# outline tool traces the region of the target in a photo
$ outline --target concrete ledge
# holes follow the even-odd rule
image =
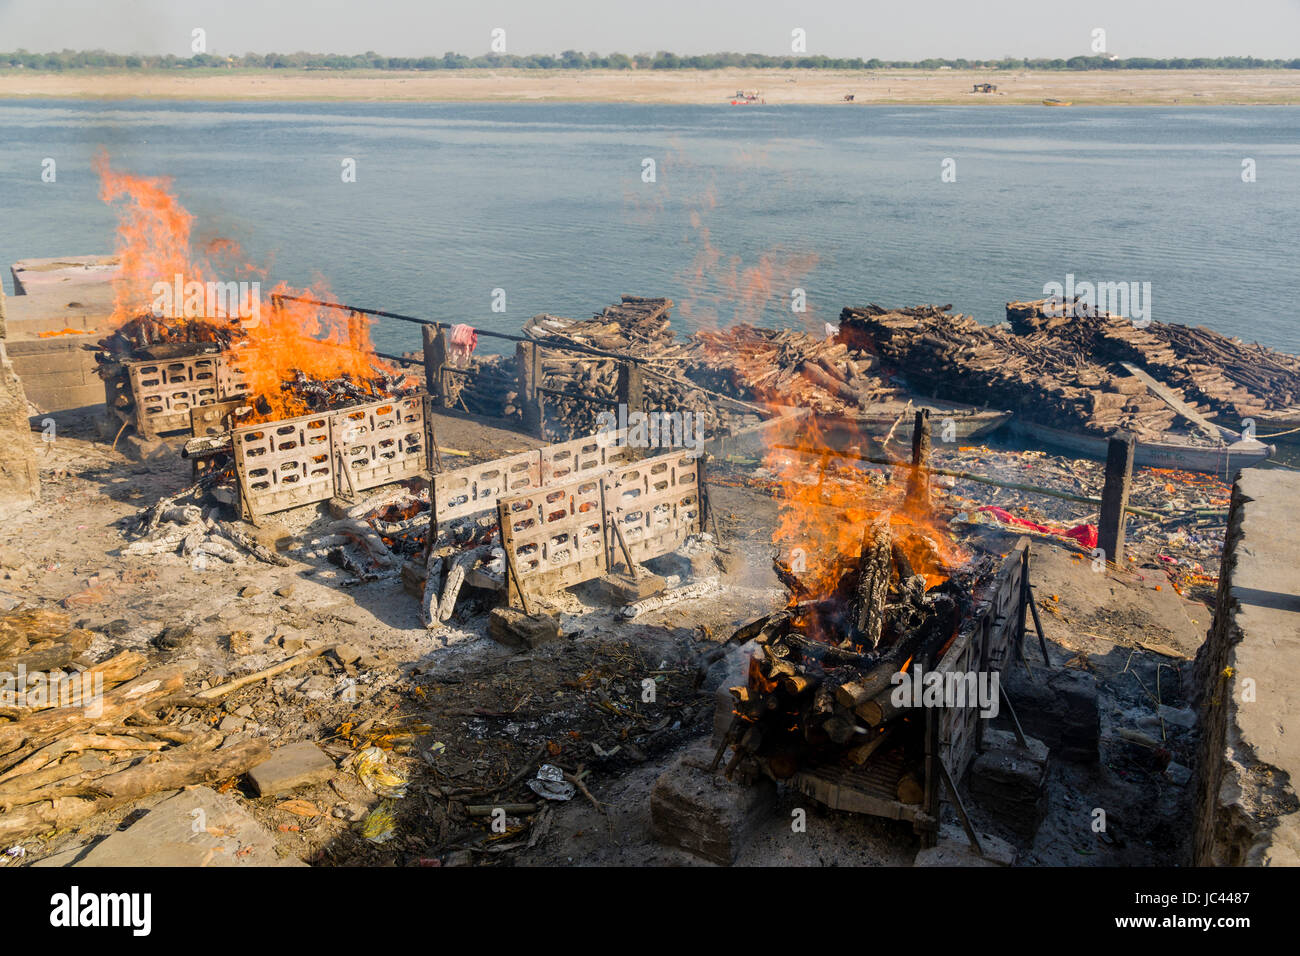
[[[1199,865],[1300,865],[1300,802],[1295,789],[1300,767],[1300,694],[1295,675],[1300,673],[1300,522],[1295,506],[1300,494],[1300,473],[1258,469],[1245,472],[1234,485],[1214,623],[1195,663],[1202,731],[1196,771],[1196,824],[1193,861]]]
[[[10,266],[16,296],[31,295],[50,292],[60,295],[83,288],[100,286],[110,283],[120,268],[120,259],[115,255],[96,255],[45,258],[32,258],[15,262]]]
[[[57,412],[103,404],[105,395],[104,381],[96,373],[95,353],[82,346],[98,342],[99,334],[63,335],[46,338],[8,337],[6,347],[15,372],[22,381],[27,398],[42,412]]]

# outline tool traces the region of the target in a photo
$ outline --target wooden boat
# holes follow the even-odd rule
[[[881,431],[882,438],[895,424],[894,437],[910,441],[915,421],[915,411],[925,407],[930,410],[931,426],[937,440],[945,422],[951,419],[955,429],[953,437],[957,439],[975,439],[990,434],[1012,418],[1012,411],[982,408],[953,402],[930,400],[890,404],[873,407],[853,419],[866,424],[871,432]]]
[[[1013,413],[1009,411],[976,407],[964,404],[927,399],[920,401],[882,403],[854,415],[816,415],[817,427],[824,432],[833,430],[840,440],[847,441],[854,435],[863,435],[879,445],[889,441],[892,448],[910,443],[914,429],[916,411],[920,408],[930,408],[933,442],[944,441],[943,429],[948,421],[953,422],[952,441],[970,441],[986,436],[1010,421]]]
[[[1072,106],[1072,101],[1058,99],[1056,98],[1046,98],[1042,100],[1043,106],[1056,107]]]
[[[1276,411],[1253,417],[1255,436],[1257,440],[1289,445],[1300,445],[1300,407],[1293,407],[1288,409]],[[1237,432],[1244,433],[1244,426],[1238,423]]]
[[[1138,466],[1177,469],[1214,474],[1228,478],[1238,469],[1259,465],[1277,452],[1275,446],[1256,441],[1224,442],[1220,444],[1202,443],[1176,439],[1164,442],[1137,442],[1133,463]],[[1103,460],[1107,457],[1108,441],[1106,437],[1064,430],[1018,419],[1013,428],[1032,440],[1086,457]]]

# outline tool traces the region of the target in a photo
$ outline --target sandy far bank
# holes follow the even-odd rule
[[[1075,105],[1226,104],[1300,104],[1300,71],[1100,71],[1096,72],[864,71],[749,70],[731,69],[714,71],[580,71],[465,70],[440,72],[267,70],[263,71],[81,71],[45,74],[16,69],[0,72],[0,98],[26,97],[135,99],[595,102],[708,105],[728,104],[737,90],[759,90],[766,104],[879,104],[990,105],[1039,104],[1048,97],[1072,101]],[[985,82],[997,84],[996,93],[972,93],[972,85]]]

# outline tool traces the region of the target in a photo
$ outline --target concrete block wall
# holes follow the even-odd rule
[[[1300,473],[1268,469],[1253,469],[1243,472],[1234,485],[1215,615],[1207,640],[1198,653],[1195,670],[1202,734],[1197,758],[1193,862],[1197,865],[1257,866],[1300,865],[1300,799],[1296,796],[1300,771],[1300,510]]]
[[[15,287],[23,292],[8,300],[8,352],[18,375],[22,378],[28,399],[40,413],[86,410],[104,403],[104,386],[97,374],[93,351],[83,346],[96,344],[105,334],[113,309],[112,277],[117,267],[114,257],[89,256],[49,260],[26,260],[12,266]]]
[[[104,383],[95,372],[94,352],[81,348],[83,344],[95,344],[99,335],[77,336],[66,335],[47,339],[29,339],[10,342],[8,352],[14,368],[23,381],[28,399],[39,412],[57,412],[85,409],[103,404],[105,399]]]

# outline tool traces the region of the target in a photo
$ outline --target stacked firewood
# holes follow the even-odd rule
[[[1193,327],[1153,322],[1152,331],[1165,341],[1178,358],[1199,370],[1214,369],[1271,409],[1290,408],[1300,404],[1300,357],[1281,352],[1258,344],[1248,344],[1202,327]]]
[[[699,332],[694,338],[702,347],[688,373],[692,379],[749,400],[811,408],[820,414],[849,415],[899,393],[898,389],[883,382],[877,374],[879,363],[875,356],[840,341],[794,330],[771,330],[743,324],[724,330]]]
[[[544,314],[535,316],[525,324],[524,333],[542,342],[551,339],[558,342],[576,343],[606,351],[638,355],[662,355],[665,349],[671,349],[675,337],[669,314],[675,303],[665,298],[647,298],[623,295],[619,302],[605,308],[590,319],[580,321]]]
[[[1300,358],[1258,345],[1249,345],[1207,329],[1157,322],[1139,328],[1131,319],[1071,304],[1040,300],[1007,303],[1007,317],[1014,331],[1024,336],[1047,332],[1081,354],[1099,361],[1126,361],[1142,367],[1155,378],[1181,394],[1198,411],[1224,415],[1238,420],[1265,415],[1272,410],[1289,409],[1300,401]]]
[[[1243,346],[1208,330],[1154,322],[1142,328],[1125,317],[1069,304],[1054,304],[1043,298],[1034,302],[1009,302],[1005,313],[1014,332],[1028,337],[1045,332],[1082,358],[1098,362],[1129,362],[1145,369],[1197,411],[1229,415],[1239,419],[1265,414],[1269,407],[1290,407],[1292,395],[1300,394],[1300,378],[1277,363],[1269,363],[1261,346],[1260,374],[1248,370]],[[1236,352],[1236,363],[1211,364],[1204,359],[1214,338],[1228,344],[1216,347],[1219,355]],[[1245,388],[1243,381],[1250,381],[1256,390]],[[1231,367],[1239,378],[1228,375]],[[1284,397],[1285,403],[1270,400]]]
[[[0,616],[0,671],[6,706],[0,709],[0,840],[19,840],[47,831],[71,827],[101,811],[117,808],[153,793],[228,780],[243,773],[269,756],[266,739],[231,740],[204,722],[175,720],[177,706],[205,706],[220,703],[224,688],[186,691],[183,670],[173,665],[150,669],[144,654],[124,650],[96,663],[85,656],[93,634],[72,628],[67,615],[52,609],[17,609]],[[27,678],[20,687],[13,675]]]
[[[891,529],[890,515],[884,512],[865,526],[860,554],[844,564],[834,593],[815,598],[794,589],[799,601],[742,629],[741,639],[755,639],[746,684],[731,688],[735,716],[725,744],[734,751],[727,773],[743,767],[783,780],[803,767],[833,763],[861,767],[877,752],[896,751],[905,765],[920,757],[919,723],[891,701],[896,673],[936,666],[971,606],[973,589],[989,569],[981,562],[949,571],[945,581],[927,590],[925,577],[914,570],[907,557],[913,543]],[[781,578],[792,581],[790,569],[778,568]]]
[[[550,315],[535,316],[525,325],[524,332],[541,344],[576,344],[638,358],[646,410],[689,413],[702,417],[705,435],[729,430],[755,417],[755,410],[735,401],[734,389],[717,394],[685,374],[699,348],[698,342],[676,340],[669,314],[674,304],[670,299],[626,296],[586,321],[577,321]],[[599,414],[614,410],[619,396],[620,360],[581,354],[563,348],[542,348],[542,386],[565,394],[545,395],[547,430],[554,438],[566,438],[597,431]],[[508,404],[516,404],[517,394],[508,396]]]
[[[1091,360],[1072,345],[1045,330],[1018,335],[1004,328],[983,326],[970,317],[932,306],[890,310],[871,304],[863,308],[844,308],[840,321],[840,339],[846,343],[877,353],[888,369],[902,377],[911,391],[941,399],[1014,410],[1025,420],[1060,429],[1107,435],[1120,428],[1134,432],[1140,441],[1166,438],[1177,415],[1166,403],[1151,394],[1139,379]]]

